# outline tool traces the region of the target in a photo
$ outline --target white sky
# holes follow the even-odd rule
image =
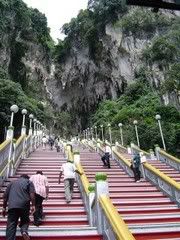
[[[79,12],[80,9],[84,9],[88,7],[87,6],[88,0],[23,0],[29,7],[36,8],[40,11],[46,15],[48,21],[48,25],[51,29],[51,35],[56,42],[57,38],[62,39],[63,39],[64,36],[60,33],[60,29],[63,25],[63,24],[68,22],[72,19],[70,18],[76,17]]]

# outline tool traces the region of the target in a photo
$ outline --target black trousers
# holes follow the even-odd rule
[[[20,219],[20,223],[19,225],[21,233],[26,232],[26,233],[28,232],[29,222],[30,222],[29,215],[30,208],[28,207],[26,208],[22,208],[24,209],[19,208],[15,208],[8,210],[7,228],[6,229],[6,240],[15,240],[16,238],[16,230],[18,222],[19,217]]]
[[[104,166],[108,166],[109,169],[110,167],[110,157],[109,153],[105,153],[102,157],[101,159],[103,162]]]
[[[33,215],[34,217],[34,222],[35,224],[39,224],[42,220],[43,216],[43,207],[42,205],[44,198],[38,194],[35,194],[35,211]]]
[[[133,169],[134,177],[135,181],[136,181],[140,180],[141,176],[141,171],[140,173],[139,167],[134,167]]]

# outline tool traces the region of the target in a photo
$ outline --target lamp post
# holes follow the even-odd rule
[[[19,111],[19,107],[16,105],[12,105],[10,108],[11,112],[11,116],[10,125],[11,128],[13,126],[13,122],[14,114],[18,112]]]
[[[90,128],[91,132],[91,137],[93,141],[94,136],[93,129],[92,127]]]
[[[34,151],[37,147],[37,119],[33,119],[34,127],[33,133],[34,139],[34,146],[33,144],[34,147]]]
[[[9,125],[6,137],[6,140],[14,138],[13,137],[14,133],[14,129],[13,124],[14,114],[18,112],[19,108],[17,105],[12,105],[10,108],[11,112],[10,127]]]
[[[84,139],[86,139],[86,134],[84,129],[83,131]]]
[[[138,147],[140,147],[139,137],[138,132],[137,126],[138,122],[137,120],[134,120],[133,125],[134,123],[136,135]]]
[[[29,126],[29,135],[32,135],[32,122],[34,117],[33,114],[30,114],[29,117],[30,121]]]
[[[123,124],[121,123],[118,124],[120,130],[121,142],[122,147],[124,145],[123,140],[123,135],[122,128]]]
[[[162,140],[163,148],[166,152],[166,147],[163,134],[160,120],[161,120],[161,117],[158,113],[155,117],[155,118],[158,122],[160,132],[161,138]]]
[[[96,141],[97,139],[97,126],[94,127],[95,131]]]
[[[110,123],[108,124],[109,136],[110,143],[112,146],[112,139],[111,128],[111,124]]]
[[[25,119],[26,113],[27,115],[27,110],[25,109],[24,108],[21,112],[23,116],[22,125],[21,131],[21,135],[25,135],[26,133]]]
[[[86,137],[86,141],[88,138],[88,131],[89,130],[85,129]]]
[[[37,119],[33,119],[34,127],[34,132],[33,130],[34,136],[37,135],[37,131],[36,133],[37,128],[36,130],[37,127],[36,122],[37,124]]]
[[[103,125],[100,126],[101,128],[102,141],[104,141],[104,134],[103,129]]]
[[[87,128],[87,137],[88,141],[90,137],[90,130],[91,129]]]

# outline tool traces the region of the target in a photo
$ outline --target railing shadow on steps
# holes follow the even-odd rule
[[[101,190],[101,194],[98,194],[99,190],[97,189],[99,188],[97,182],[95,188],[92,187],[89,183],[89,181],[87,177],[84,173],[84,171],[80,161],[75,161],[76,166],[79,171],[84,174],[77,176],[77,182],[85,205],[86,211],[88,214],[88,218],[90,226],[93,226],[98,228],[98,232],[103,235],[103,238],[109,240],[135,240],[135,239],[125,223],[119,214],[109,198],[107,194],[106,194]],[[103,189],[105,189],[104,186]]]
[[[141,164],[141,170],[143,174],[143,177],[152,183],[160,189],[163,193],[169,197],[170,197],[171,201],[176,202],[179,208],[180,206],[180,184],[178,183],[170,177],[165,174],[146,162]],[[115,147],[112,147],[112,157],[124,170],[131,178],[133,174],[130,161],[125,158],[122,154],[117,151]],[[103,154],[103,150],[100,146],[99,148],[97,143],[97,152],[101,155]],[[133,150],[135,150],[139,152],[138,146],[137,149],[134,144],[133,146]],[[149,157],[152,158],[152,153],[149,153]]]

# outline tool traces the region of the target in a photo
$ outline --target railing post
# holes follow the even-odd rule
[[[160,148],[157,144],[155,147],[156,156],[159,161],[160,161],[160,157],[159,152]]]
[[[11,162],[12,152],[13,148],[12,150],[13,144],[14,128],[13,126],[9,126],[6,137],[6,140],[10,140],[11,141],[10,144],[9,152],[8,157],[8,164],[7,169],[6,176],[8,179],[10,172],[11,174]]]
[[[88,209],[89,213],[89,223],[91,227],[94,226],[93,215],[93,213],[92,208],[94,203],[95,197],[95,185],[90,185],[88,189],[89,191],[88,199],[89,207],[88,205],[89,211]]]
[[[114,160],[115,159],[114,154],[115,149],[116,151],[116,146],[114,145],[113,144],[111,148],[112,152],[111,154],[112,156],[112,160]]]
[[[155,159],[155,155],[153,149],[151,149],[149,150],[150,154],[150,158],[151,160]]]
[[[100,144],[101,143],[97,142],[97,152],[99,153]]]
[[[75,166],[77,163],[77,166],[80,162],[80,154],[81,153],[77,152],[72,153],[74,154],[74,160]]]
[[[130,146],[127,146],[127,150],[128,154],[132,154],[132,150]]]
[[[118,147],[119,143],[117,142],[115,142],[115,151],[119,152],[118,151]]]
[[[16,148],[16,140],[13,140],[12,143],[12,151],[13,149],[12,158],[12,167],[10,172],[10,176],[13,176],[14,172],[14,168],[15,170],[14,166],[15,162]]]
[[[103,229],[102,224],[102,212],[99,201],[99,196],[103,194],[108,195],[109,195],[108,182],[106,181],[107,179],[107,175],[103,173],[97,173],[95,178],[96,180],[96,211],[97,217],[96,222],[97,228],[99,233],[102,234]]]

